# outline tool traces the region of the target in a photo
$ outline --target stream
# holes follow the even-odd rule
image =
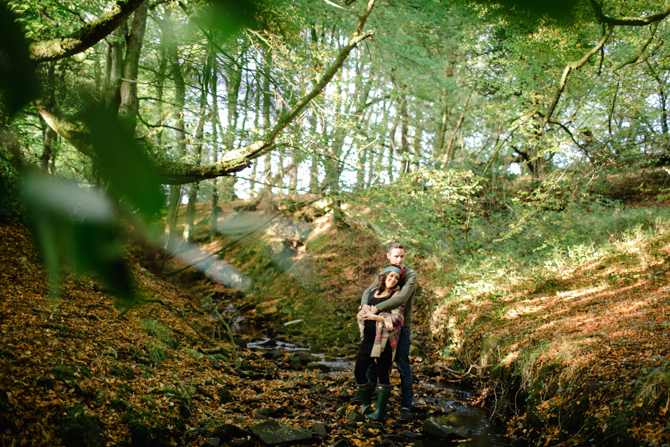
[[[445,425],[470,429],[471,435],[467,441],[459,441],[463,445],[474,447],[506,447],[512,445],[512,440],[506,436],[504,423],[492,421],[490,413],[487,409],[470,405],[471,395],[470,391],[453,383],[443,383],[420,373],[422,368],[412,365],[415,378],[414,389],[417,420],[432,416],[431,409],[435,414],[435,418]],[[230,327],[233,334],[251,337],[245,348],[265,353],[276,351],[304,354],[313,358],[315,363],[324,365],[325,374],[333,377],[346,375],[353,378],[354,358],[346,358],[314,352],[309,348],[265,336],[266,332],[263,326],[249,320],[234,305],[228,305],[222,314],[231,319]],[[435,447],[444,445],[444,441],[436,439],[425,439],[412,442],[415,447]]]
[[[415,401],[419,408],[431,408],[444,410],[437,412],[436,419],[447,425],[461,427],[471,430],[471,438],[466,441],[460,441],[462,445],[474,447],[502,447],[512,445],[512,440],[506,437],[504,424],[491,422],[489,412],[485,409],[469,405],[471,394],[466,390],[453,383],[448,384],[424,379],[419,374],[419,379],[414,385]],[[331,376],[353,375],[354,360],[348,358],[327,356],[324,354],[311,352],[310,348],[300,347],[290,343],[266,337],[259,337],[257,331],[247,327],[244,333],[257,335],[247,344],[246,348],[264,352],[275,351],[298,352],[314,357],[316,362],[326,366],[328,371],[324,374]],[[444,445],[445,441],[426,439],[413,442],[414,447],[435,447]],[[428,413],[417,411],[417,418],[430,417]],[[243,325],[235,328],[242,329]],[[415,366],[415,376],[417,375]]]

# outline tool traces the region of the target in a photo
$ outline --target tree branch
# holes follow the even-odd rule
[[[68,37],[64,37],[34,42],[29,45],[29,49],[31,58],[39,62],[60,60],[84,51],[94,45],[112,32],[137,9],[145,0],[117,0],[113,8],[94,21],[84,26],[79,30]]]
[[[602,8],[595,0],[590,0],[591,5],[595,13],[598,22],[607,24],[610,26],[647,26],[661,21],[670,15],[670,2],[659,13],[642,17],[623,17],[615,18],[604,15]]]
[[[272,150],[275,146],[274,142],[278,135],[298,116],[311,100],[322,93],[326,86],[338,71],[353,49],[361,42],[373,35],[374,31],[370,30],[364,33],[359,31],[355,32],[333,62],[313,85],[312,89],[298,101],[292,108],[282,115],[274,127],[263,139],[243,148],[226,152],[218,163],[206,166],[190,165],[178,162],[165,161],[157,163],[157,168],[164,184],[182,184],[229,175],[242,170],[251,165],[252,160]],[[73,123],[68,122],[58,117],[38,104],[38,110],[49,126],[79,151],[90,157],[93,152],[86,138],[87,130]],[[369,0],[365,15],[361,17],[358,26],[359,30],[363,27],[374,5],[375,0]]]
[[[544,118],[543,129],[548,124],[552,116],[564,90],[571,72],[580,68],[595,54],[602,48],[609,38],[611,36],[614,26],[610,24],[599,42],[580,59],[576,61],[571,61],[567,63],[562,76],[553,100]]]

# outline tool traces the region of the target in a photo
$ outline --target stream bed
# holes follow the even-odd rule
[[[437,382],[421,375],[415,366],[414,370],[415,380],[414,387],[417,419],[423,419],[433,416],[442,423],[448,426],[461,427],[470,430],[471,435],[468,440],[459,442],[463,445],[475,447],[502,447],[512,445],[512,439],[505,437],[505,424],[492,422],[490,415],[486,409],[470,405],[471,395],[468,390],[458,387],[458,384]],[[353,377],[354,360],[349,358],[328,356],[324,354],[311,352],[309,348],[301,347],[290,343],[267,337],[259,337],[246,344],[246,348],[263,352],[278,351],[297,353],[310,356],[314,362],[324,366],[325,374],[334,377],[346,375]],[[444,445],[444,441],[440,440],[427,439],[417,440],[411,444],[418,447],[434,447]]]

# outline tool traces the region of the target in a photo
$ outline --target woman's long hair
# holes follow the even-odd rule
[[[378,282],[377,291],[375,295],[380,295],[386,293],[387,289],[385,282],[386,278],[390,272],[383,272],[378,275]],[[389,290],[389,296],[395,293],[400,290],[400,277],[395,287]]]

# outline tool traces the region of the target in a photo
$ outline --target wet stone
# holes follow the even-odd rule
[[[240,438],[248,436],[249,432],[235,425],[231,424],[223,424],[223,425],[216,427],[208,436],[212,438],[228,439],[233,438]]]
[[[216,437],[213,437],[206,441],[203,445],[203,447],[218,447],[220,444],[220,438]]]
[[[325,425],[323,424],[314,424],[310,427],[310,431],[311,431],[318,436],[322,438],[326,438],[328,435],[327,429]]]
[[[339,416],[343,416],[346,414],[347,408],[346,406],[341,406],[343,407],[339,407],[336,411],[336,415]]]
[[[227,389],[223,388],[220,388],[217,390],[217,394],[219,398],[220,403],[228,403],[233,401],[233,397],[231,393]]]
[[[327,365],[319,363],[313,362],[311,362],[306,365],[306,369],[311,370],[319,370],[327,372],[331,370],[331,368]]]
[[[304,430],[297,429],[281,423],[275,420],[268,420],[252,426],[250,428],[253,434],[259,438],[265,445],[275,445],[287,443],[295,443],[308,440],[312,438],[312,434]]]
[[[301,370],[302,364],[299,358],[296,358],[292,359],[289,366],[291,370],[297,371]]]
[[[451,427],[442,423],[435,418],[432,417],[425,420],[423,424],[423,431],[428,435],[441,438],[450,439],[468,439],[471,435],[471,431],[466,429]]]
[[[310,392],[315,393],[321,393],[325,392],[327,388],[322,384],[318,384],[320,385],[316,385],[311,388],[310,387]]]
[[[338,439],[331,444],[331,447],[345,447],[347,444],[347,440],[343,438],[339,439]]]
[[[364,422],[365,420],[364,416],[356,409],[352,409],[347,416],[348,421],[360,422]]]
[[[222,368],[221,364],[217,358],[211,357],[209,359],[210,364],[214,370],[219,370]]]

